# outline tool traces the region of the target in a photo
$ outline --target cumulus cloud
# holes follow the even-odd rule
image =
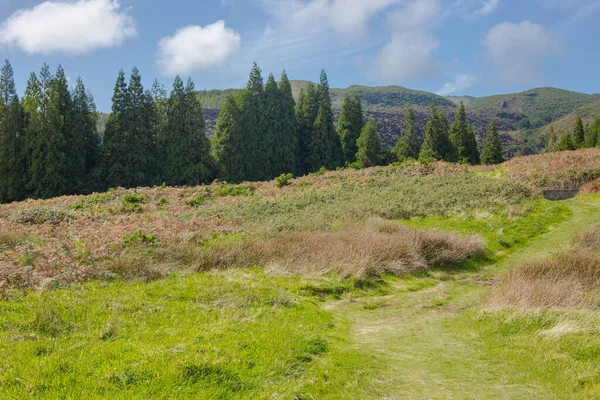
[[[136,29],[135,22],[125,11],[121,11],[119,0],[78,0],[74,2],[59,2],[47,1],[32,8],[17,11],[0,25],[0,43],[19,47],[24,51],[31,54],[49,54],[59,52],[74,54],[86,53],[98,48],[104,48],[120,45],[125,39],[136,36]]]
[[[385,81],[401,81],[418,78],[430,75],[437,70],[437,63],[432,53],[439,47],[438,41],[431,35],[417,31],[412,32],[400,32],[392,34],[390,41],[386,44],[380,52],[376,60],[374,72],[376,78]]]
[[[489,60],[495,67],[501,79],[507,83],[530,83],[537,80],[541,73],[541,62],[549,56],[562,54],[566,46],[563,38],[549,31],[542,26],[529,21],[525,21],[517,24],[509,22],[502,23],[493,27],[485,36],[483,40],[483,45]]]
[[[402,2],[402,0],[313,0],[306,1],[302,0],[259,0],[266,10],[288,25],[292,29],[314,28],[316,26],[327,26],[341,36],[355,38],[365,35],[368,22],[376,15],[392,5]]]
[[[446,83],[437,93],[442,96],[446,96],[466,89],[472,86],[477,83],[477,79],[473,76],[466,74],[459,74],[451,81]]]
[[[241,38],[238,33],[226,27],[225,21],[221,20],[213,24],[203,27],[194,25],[185,27],[179,30],[172,36],[163,37],[159,42],[159,56],[157,63],[165,75],[170,76],[189,73],[195,70],[209,69],[221,65],[240,49]]]
[[[371,73],[378,80],[388,82],[397,82],[429,76],[437,71],[437,62],[433,54],[440,45],[432,32],[441,22],[445,16],[441,2],[437,0],[412,0],[399,9],[388,15],[388,24],[392,32],[389,40],[380,51],[378,55]]]

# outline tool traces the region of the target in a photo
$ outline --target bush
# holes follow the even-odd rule
[[[234,196],[232,197],[243,196],[249,196],[255,193],[256,187],[251,183],[242,185],[237,185],[223,184],[218,186],[215,191],[216,196],[223,197]]]
[[[203,194],[199,194],[192,198],[185,201],[185,204],[191,207],[197,207],[204,204],[206,201],[206,196]]]
[[[283,174],[275,178],[275,186],[279,188],[281,188],[290,185],[290,181],[293,177],[293,173],[289,173],[287,174]]]
[[[21,224],[40,225],[46,223],[48,223],[56,225],[74,220],[74,217],[62,211],[44,208],[35,208],[30,210],[24,211],[17,217],[17,222]]]
[[[139,230],[129,235],[123,236],[122,241],[122,247],[129,247],[140,244],[145,245],[156,245],[160,243],[157,240],[156,235],[151,234],[149,235],[145,234],[140,228]]]
[[[134,213],[143,212],[143,209],[141,205],[145,202],[144,196],[137,194],[130,194],[123,197],[122,202],[122,211],[125,212]]]

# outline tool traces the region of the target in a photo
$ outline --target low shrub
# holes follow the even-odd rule
[[[18,216],[16,220],[19,224],[38,225],[49,223],[54,225],[58,225],[64,222],[68,222],[76,219],[71,215],[62,211],[48,208],[35,208],[28,210],[22,211]]]
[[[207,197],[203,194],[199,194],[185,201],[185,204],[191,207],[197,207],[206,203]]]
[[[129,247],[140,244],[145,245],[155,245],[159,244],[158,239],[157,241],[156,235],[150,234],[151,235],[145,234],[141,229],[131,234],[123,236],[122,241],[122,247]]]
[[[241,196],[249,196],[255,193],[256,188],[254,184],[250,183],[248,184],[238,185],[222,184],[218,185],[214,192],[216,196],[221,197],[226,197],[230,196],[234,197]]]
[[[122,211],[128,213],[139,213],[144,211],[142,205],[145,201],[145,197],[138,194],[134,193],[126,195],[122,199]]]
[[[287,174],[283,174],[275,178],[275,186],[279,188],[281,188],[290,185],[290,181],[293,177],[293,173],[289,173]]]

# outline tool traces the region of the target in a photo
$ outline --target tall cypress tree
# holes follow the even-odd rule
[[[165,161],[164,146],[166,125],[168,120],[169,100],[166,90],[163,85],[159,83],[157,79],[155,79],[151,90],[152,100],[154,104],[156,112],[156,124],[155,128],[157,147],[157,158],[156,160],[159,172],[163,169]]]
[[[412,107],[408,107],[405,111],[403,133],[395,148],[396,157],[400,162],[410,159],[419,159],[420,145],[417,134],[416,116]]]
[[[39,121],[34,122],[34,127],[37,131],[32,139],[32,150],[30,162],[30,178],[29,187],[34,198],[47,198],[59,196],[68,192],[68,166],[67,153],[68,145],[65,133],[65,110],[64,87],[62,82],[53,78],[46,63],[40,73],[40,108]],[[31,116],[34,118],[39,116]]]
[[[461,101],[455,120],[450,128],[450,138],[452,143],[456,150],[458,161],[466,162],[472,165],[475,165],[479,163],[479,154],[475,137],[472,128],[467,121],[466,110],[464,105]]]
[[[274,155],[274,161],[272,165],[273,176],[277,176],[285,173],[292,173],[296,172],[296,164],[298,148],[297,131],[297,125],[295,113],[296,105],[293,96],[291,84],[285,70],[282,73],[280,81],[278,85],[278,95],[280,115],[280,129],[275,135],[273,155]]]
[[[317,89],[316,96],[317,104],[319,104],[318,114],[313,126],[313,133],[309,150],[309,167],[311,171],[316,171],[323,167],[331,170],[343,165],[344,161],[344,154],[340,138],[337,134],[334,127],[332,105],[329,90],[329,85],[326,73],[322,71],[320,79],[320,83]]]
[[[265,169],[263,179],[268,180],[278,175],[276,166],[279,162],[275,147],[279,144],[277,138],[281,131],[281,104],[277,84],[273,75],[271,73],[264,88],[264,111],[262,116],[261,135],[262,152],[264,155],[263,163]]]
[[[357,141],[365,124],[363,114],[361,101],[357,93],[353,97],[347,96],[345,98],[341,110],[338,122],[337,132],[341,140],[345,158],[348,163],[353,163],[356,159],[356,154],[358,150]]]
[[[551,126],[548,132],[547,137],[547,142],[545,152],[555,152],[557,148],[558,142],[557,134],[556,133],[553,126]]]
[[[447,118],[443,111],[438,111],[433,103],[429,106],[428,120],[425,129],[425,139],[420,152],[419,158],[442,160],[451,162],[456,160],[456,151],[449,137],[449,131]]]
[[[244,154],[246,174],[245,179],[255,181],[265,179],[267,175],[267,163],[264,162],[268,158],[269,139],[264,136],[263,131],[265,123],[264,118],[265,109],[264,100],[264,88],[261,68],[254,62],[250,75],[246,90],[241,91],[238,95],[236,99],[240,114],[240,118],[245,146]]]
[[[241,114],[236,100],[230,94],[226,99],[219,115],[213,140],[213,151],[219,170],[219,177],[224,180],[230,182],[240,182],[246,179],[246,151],[247,151],[242,124],[240,120]]]
[[[78,166],[82,170],[81,179],[84,179],[84,183],[76,189],[87,193],[101,189],[101,184],[97,172],[97,168],[99,163],[100,143],[100,138],[97,131],[97,114],[93,98],[86,90],[82,79],[78,77],[73,94],[73,108],[72,112],[73,126],[73,137],[81,142],[79,150],[82,154],[77,156]]]
[[[0,74],[0,203],[18,201],[25,198],[26,170],[27,166],[24,136],[24,117],[15,86],[12,66],[7,59]]]
[[[481,155],[481,161],[483,164],[490,165],[499,164],[503,162],[504,160],[502,153],[502,147],[497,129],[495,123],[492,121],[490,121],[486,134]]]
[[[131,134],[128,130],[129,125],[127,120],[129,107],[129,93],[124,73],[121,69],[118,76],[113,93],[111,113],[108,118],[102,144],[102,152],[101,160],[103,180],[108,187],[114,187],[121,186],[126,187],[132,185],[134,180],[130,175],[129,163],[130,163],[128,152],[131,150]]]
[[[181,78],[177,75],[173,85],[173,89],[169,98],[168,115],[161,142],[161,149],[164,154],[164,162],[161,176],[168,185],[197,185],[208,182],[211,176],[210,145],[205,133],[205,122],[201,106],[195,94],[193,82],[189,79],[185,89]]]
[[[591,148],[596,147],[598,143],[598,140],[600,136],[600,118],[597,118],[589,127],[587,130],[586,139],[586,147]]]
[[[559,142],[557,147],[557,151],[566,151],[575,150],[576,148],[571,134],[567,133],[562,136]]]
[[[357,140],[358,150],[356,156],[356,158],[362,168],[370,167],[379,165],[381,161],[380,156],[381,156],[382,148],[380,137],[377,131],[377,127],[375,122],[371,117],[362,130],[359,139]]]
[[[573,144],[576,148],[580,148],[584,147],[585,143],[585,133],[584,129],[583,122],[580,116],[577,116],[574,127],[573,135],[572,138]]]
[[[319,110],[315,85],[309,81],[306,91],[301,91],[296,109],[296,116],[298,123],[298,175],[303,175],[310,172],[309,157],[313,134],[313,128]]]

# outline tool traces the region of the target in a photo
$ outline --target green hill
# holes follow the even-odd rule
[[[466,107],[478,99],[477,97],[469,96],[448,96],[446,97],[454,103],[454,104],[459,105],[461,102],[465,104]]]
[[[554,88],[536,88],[521,93],[491,96],[478,98],[469,104],[469,108],[476,109],[486,109],[490,112],[499,113],[519,113],[528,117],[533,125],[541,126],[571,113],[584,105],[597,101],[597,97],[587,94],[575,92]]]
[[[595,119],[600,118],[600,100],[599,100],[579,108],[573,112],[554,122],[544,127],[544,132],[548,131],[550,127],[554,128],[556,132],[560,132],[564,133],[568,132],[572,132],[576,118],[579,116],[583,119],[584,125],[591,124]]]

